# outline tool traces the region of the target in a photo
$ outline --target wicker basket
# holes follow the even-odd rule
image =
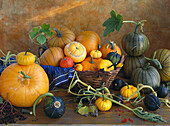
[[[120,67],[116,68],[116,70],[108,71],[106,71],[102,72],[104,71],[77,71],[78,75],[80,79],[81,80],[86,83],[90,85],[95,88],[97,88],[102,87],[100,86],[104,83],[102,82],[105,82],[105,87],[109,88],[109,87],[114,79],[118,73],[120,71],[121,67]],[[121,63],[123,64],[124,60],[124,56],[123,54],[120,62]]]

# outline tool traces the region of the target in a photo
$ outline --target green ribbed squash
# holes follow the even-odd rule
[[[131,73],[132,75],[133,70],[139,67],[142,67],[146,62],[146,58],[145,60],[144,56],[133,57],[131,56],[127,56],[125,59],[123,69],[124,73],[127,78],[131,78]]]
[[[51,31],[53,31],[53,35],[47,40],[47,46],[50,47],[59,47],[63,49],[64,49],[65,45],[67,45],[69,43],[73,42],[75,39],[75,35],[72,31],[67,28],[63,27],[58,27],[60,28],[53,28],[55,29]]]
[[[131,32],[126,34],[123,38],[122,40],[122,44],[121,42],[123,50],[129,55],[132,56],[138,56],[142,55],[148,50],[149,46],[149,41],[147,37],[143,34],[141,33],[137,33],[137,30],[139,26],[137,25],[134,33]]]
[[[157,71],[159,72],[159,73],[162,81],[166,82],[170,81],[170,50],[166,49],[157,49],[156,52],[155,59],[157,59],[160,63],[162,65],[162,69]]]
[[[160,77],[159,73],[155,67],[151,66],[150,67],[150,63],[146,63],[142,68],[138,68],[133,71],[132,74],[131,81],[132,79],[132,81],[135,85],[136,86],[140,83],[142,84],[151,86],[154,90],[157,90],[160,85]],[[152,91],[149,89],[144,89],[144,93],[149,93]]]

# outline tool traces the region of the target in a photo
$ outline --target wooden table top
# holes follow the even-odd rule
[[[167,106],[163,103],[161,104],[161,108],[156,111],[153,112],[153,113],[161,115],[167,122],[168,123],[155,123],[147,121],[143,121],[145,120],[139,118],[132,113],[134,112],[130,112],[126,109],[120,106],[117,106],[113,105],[111,109],[111,111],[105,112],[99,112],[99,113],[98,117],[93,117],[90,115],[87,117],[81,115],[77,113],[76,112],[77,102],[75,102],[75,99],[76,97],[66,92],[55,92],[54,94],[57,96],[61,97],[64,101],[66,106],[66,110],[64,115],[61,118],[57,119],[52,119],[46,116],[43,110],[44,99],[40,104],[39,103],[36,107],[36,115],[38,116],[34,117],[33,115],[26,115],[28,118],[26,120],[22,121],[17,121],[17,124],[59,124],[94,124],[121,125],[170,125],[170,115],[169,117],[170,111]],[[122,123],[122,121],[124,118],[128,118],[127,119],[131,118],[134,122],[132,122],[128,120],[126,123]],[[129,103],[125,104],[131,108],[135,108]],[[119,112],[114,111],[118,109],[118,108],[122,111],[120,112]],[[148,111],[144,106],[145,105],[141,105],[139,106],[143,106],[144,109]],[[169,96],[166,97],[169,98]],[[29,109],[32,110],[32,108]],[[123,110],[124,112],[124,113],[122,112]],[[120,113],[120,117],[119,115]]]

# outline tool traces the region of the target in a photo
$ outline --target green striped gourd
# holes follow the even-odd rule
[[[75,34],[70,30],[64,27],[61,27],[57,28],[53,28],[55,29],[51,31],[53,31],[53,35],[47,40],[47,46],[50,47],[59,47],[63,49],[64,49],[65,45],[67,45],[69,43],[73,42],[75,39]]]
[[[46,65],[55,66],[55,67],[59,66],[60,61],[63,57],[64,59],[64,54],[62,49],[59,47],[50,47],[52,48],[48,48],[40,57],[40,64],[42,65]]]
[[[138,30],[139,25],[137,25],[134,33],[131,32],[126,34],[123,38],[122,40],[122,44],[121,42],[123,50],[129,55],[132,56],[138,56],[142,55],[148,50],[149,46],[149,41],[147,37],[143,34],[141,33],[137,33],[137,28]]]
[[[158,71],[160,75],[162,81],[166,82],[170,81],[170,50],[166,49],[157,49],[155,52],[155,56],[153,58],[157,59],[160,63],[162,65],[162,69],[158,69]]]
[[[127,56],[125,59],[123,69],[124,72],[126,77],[129,78],[131,78],[131,73],[132,75],[133,70],[139,67],[142,67],[146,62],[146,58],[145,60],[144,56],[133,57],[131,56]]]
[[[135,85],[136,87],[137,85],[137,84],[141,83],[142,84],[151,86],[154,90],[157,90],[160,85],[160,77],[159,73],[155,67],[151,66],[150,67],[150,63],[146,63],[142,68],[138,68],[133,71],[132,74],[131,81],[132,79],[132,81]],[[144,89],[144,93],[150,93],[151,90],[149,89]]]

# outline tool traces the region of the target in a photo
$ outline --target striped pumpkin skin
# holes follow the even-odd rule
[[[137,84],[141,83],[142,84],[151,86],[154,90],[158,90],[157,89],[160,85],[160,77],[159,73],[155,67],[151,66],[146,66],[148,67],[139,68],[135,69],[132,73],[131,81],[132,79],[132,81],[135,85],[136,87],[137,85]],[[151,90],[149,89],[144,89],[144,93],[150,93]]]
[[[56,29],[60,32],[61,36],[54,30],[52,30],[53,34],[47,41],[47,46],[50,47],[59,47],[63,49],[64,49],[65,45],[67,45],[69,43],[73,42],[75,39],[75,34],[70,30],[64,27],[60,27]]]
[[[58,67],[60,62],[63,57],[64,59],[64,54],[62,49],[59,47],[50,47],[52,48],[48,48],[40,57],[40,64],[43,65],[48,65],[56,67]]]
[[[132,73],[134,69],[141,67],[146,63],[146,60],[143,55],[141,56],[135,57],[127,56],[125,59],[123,69],[124,73],[127,78],[131,78]]]
[[[122,42],[121,44],[123,49],[128,55],[133,56],[138,56],[142,55],[148,50],[149,46],[149,41],[147,37],[143,34],[139,34],[130,32],[130,33],[127,34],[123,37]]]
[[[75,63],[77,63],[81,62],[85,59],[87,54],[86,49],[81,43],[75,41],[73,42],[72,42],[66,45],[64,49],[64,53],[67,57],[71,57]]]
[[[162,69],[157,71],[159,72],[159,73],[162,81],[166,82],[170,81],[170,50],[166,49],[157,49],[156,52],[155,60],[156,58],[160,63],[162,65]]]

